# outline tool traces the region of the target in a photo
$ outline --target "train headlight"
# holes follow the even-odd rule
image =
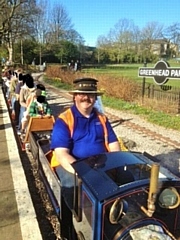
[[[114,203],[112,205],[110,209],[109,216],[109,221],[113,224],[117,224],[120,220],[121,219],[125,216],[128,208],[128,203],[123,199],[117,198],[119,199],[116,199]]]
[[[174,187],[170,187],[165,189],[161,192],[161,193],[158,200],[159,200],[159,203],[160,207],[169,209],[173,209],[179,206],[180,202],[180,198],[179,194],[175,188]]]

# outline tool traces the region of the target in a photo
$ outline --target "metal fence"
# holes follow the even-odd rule
[[[165,104],[169,109],[172,109],[172,112],[180,114],[180,88],[167,85],[157,85],[149,83],[143,82],[145,83],[141,85],[142,93],[142,98],[145,99],[143,98],[153,99]]]

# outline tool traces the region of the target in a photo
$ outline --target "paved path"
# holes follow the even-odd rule
[[[17,144],[14,136],[14,132],[11,123],[7,107],[2,91],[0,86],[0,239],[5,240],[42,240],[42,237],[39,228],[32,202],[21,162]]]

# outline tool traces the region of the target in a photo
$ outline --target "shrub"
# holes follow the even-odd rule
[[[115,99],[120,99],[131,104],[132,105],[136,104],[139,106],[146,106],[147,109],[151,110],[162,111],[166,113],[173,113],[173,114],[177,113],[177,101],[173,103],[169,104],[168,98],[160,99],[145,97],[142,100],[142,87],[137,82],[127,78],[123,76],[117,77],[112,76],[109,74],[98,74],[90,73],[76,72],[68,71],[67,69],[63,68],[58,65],[48,66],[46,72],[47,78],[56,80],[57,84],[57,81],[61,81],[61,83],[65,83],[67,88],[67,83],[69,86],[69,88],[73,88],[73,80],[80,78],[87,77],[95,78],[99,81],[98,86],[100,90],[104,91],[104,95],[110,98],[112,97]]]
[[[49,78],[58,79],[63,82],[66,83],[70,84],[72,87],[73,83],[73,79],[74,80],[78,78],[89,77],[97,79],[99,81],[98,88],[102,90],[103,90],[106,95],[116,97],[114,98],[119,98],[126,101],[130,101],[131,102],[136,100],[138,95],[139,89],[135,83],[135,82],[126,78],[122,77],[118,78],[112,77],[108,75],[97,75],[99,76],[90,73],[89,72],[87,76],[87,73],[75,72],[65,70],[58,66],[49,66],[46,71],[46,76]]]

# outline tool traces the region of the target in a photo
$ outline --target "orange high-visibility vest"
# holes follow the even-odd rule
[[[74,117],[70,108],[69,109],[59,115],[58,117],[64,120],[64,122],[68,125],[71,137],[72,137],[74,129]],[[106,126],[106,116],[98,112],[97,111],[97,115],[102,125],[104,133],[105,145],[108,152],[110,151],[108,141],[108,132]],[[56,167],[61,164],[56,160],[56,157],[54,151],[53,152],[51,160],[51,167]]]

